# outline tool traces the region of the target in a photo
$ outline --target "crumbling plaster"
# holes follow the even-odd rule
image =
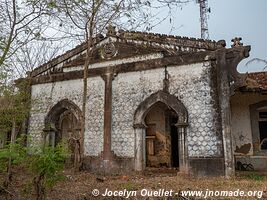
[[[29,123],[29,129],[28,131],[31,137],[31,144],[35,144],[37,145],[41,143],[43,139],[43,130],[45,126],[44,120],[48,113],[52,108],[55,105],[60,101],[64,99],[67,99],[73,102],[82,110],[82,101],[83,81],[78,79],[77,80],[61,81],[61,82],[41,84],[33,85],[31,90],[32,100],[32,106],[30,114]],[[85,136],[85,154],[89,155],[96,156],[102,151],[103,145],[103,138],[104,100],[104,81],[99,77],[98,77],[88,79],[88,90],[86,119]]]
[[[231,98],[231,128],[233,139],[233,148],[235,152],[236,155],[253,155],[252,138],[251,123],[250,112],[249,105],[254,104],[264,100],[267,100],[267,96],[259,93],[246,93],[236,92]],[[249,152],[247,154],[247,151],[242,153],[242,152],[236,150],[241,148],[245,146],[243,145],[249,146],[246,144],[251,144]]]
[[[213,90],[210,83],[212,66],[207,62],[203,63],[193,64],[187,65],[166,67],[170,77],[170,93],[175,95],[185,106],[188,110],[189,116],[189,126],[187,130],[188,138],[188,149],[190,157],[218,157],[222,156],[222,144],[221,138],[216,129],[216,120],[214,104],[214,100],[212,96]],[[135,138],[133,124],[133,119],[134,113],[140,103],[153,93],[163,89],[164,68],[126,73],[120,73],[113,79],[112,114],[112,143],[111,148],[117,156],[134,157],[134,152]],[[44,127],[44,119],[51,108],[58,102],[63,99],[68,99],[74,102],[81,110],[82,93],[83,83],[81,79],[51,83],[32,85],[32,96],[33,102],[30,118],[30,123],[29,132],[33,139],[34,143],[42,141],[42,131]],[[103,149],[104,84],[103,78],[98,77],[88,78],[88,98],[86,119],[85,146],[85,155],[98,156]]]
[[[222,156],[222,144],[221,137],[216,129],[216,113],[214,107],[214,100],[211,95],[213,91],[210,85],[211,71],[211,65],[208,63],[202,63],[180,66],[176,66],[168,67],[167,70],[170,75],[170,93],[175,95],[185,106],[188,110],[189,116],[189,126],[187,130],[188,136],[188,149],[190,157],[208,157],[213,156],[218,157]],[[134,157],[134,138],[133,119],[134,113],[138,105],[153,93],[163,89],[164,68],[158,69],[120,74],[113,80],[113,109],[112,114],[113,118],[112,129],[112,148],[117,155]]]

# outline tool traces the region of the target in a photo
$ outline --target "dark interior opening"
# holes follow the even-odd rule
[[[6,135],[6,139],[5,137],[6,141],[4,139],[5,143],[4,145],[8,145],[10,143],[11,139],[11,131],[8,131]]]
[[[261,149],[266,150],[267,150],[267,121],[259,121],[259,127],[260,137]],[[264,141],[264,142],[261,141],[265,140]]]
[[[178,119],[177,117],[171,117],[170,121],[171,125],[171,153],[172,167],[174,167],[178,168],[179,166],[179,159],[178,136],[177,127],[175,125]]]
[[[55,146],[59,144],[61,141],[62,140],[61,133],[60,131],[56,131],[55,134],[55,145],[54,143]]]

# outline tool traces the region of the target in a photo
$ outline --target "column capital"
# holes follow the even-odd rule
[[[189,124],[187,122],[179,122],[174,125],[178,128],[185,127],[187,127]]]
[[[142,124],[135,124],[133,125],[134,129],[146,129],[148,127],[146,125]]]
[[[111,80],[112,82],[117,75],[114,71],[113,73],[113,70],[108,70],[108,71],[101,75],[101,77],[106,83],[109,79],[109,82]]]

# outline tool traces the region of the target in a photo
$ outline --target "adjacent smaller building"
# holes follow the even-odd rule
[[[231,98],[231,114],[232,122],[231,127],[233,138],[233,145],[235,160],[245,164],[252,164],[255,170],[259,170],[266,171],[267,169],[267,72],[256,72],[252,73],[244,74],[245,84],[237,89],[235,93]]]

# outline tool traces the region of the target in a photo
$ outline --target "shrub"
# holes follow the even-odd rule
[[[68,157],[68,152],[65,144],[59,144],[55,147],[47,146],[43,148],[43,151],[37,153],[32,159],[33,159],[30,166],[30,170],[34,173],[34,179],[33,181],[34,189],[36,193],[36,199],[39,200],[45,199],[46,190],[49,189],[53,188],[53,187],[60,179],[61,181],[63,176],[59,175],[61,174],[59,173],[63,171],[66,158]]]

